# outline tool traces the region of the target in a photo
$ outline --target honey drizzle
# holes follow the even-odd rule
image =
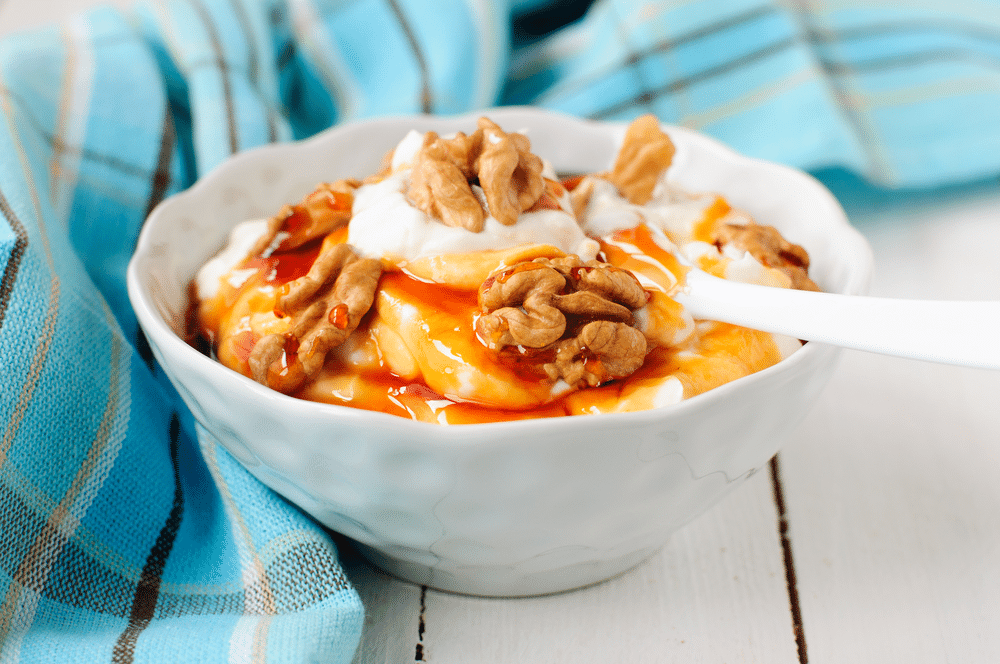
[[[682,382],[686,398],[777,361],[756,332],[719,324],[709,335],[705,349],[690,345],[682,348],[652,348],[643,366],[630,377],[594,388],[572,392],[533,407],[513,410],[462,401],[442,395],[423,384],[401,378],[386,369],[357,371],[332,354],[322,374],[355,379],[357,393],[347,394],[334,390],[322,393],[309,383],[294,396],[415,419],[451,424],[494,422],[581,414],[614,409],[623,395],[635,386],[675,376]],[[601,244],[605,260],[617,267],[646,275],[661,285],[666,292],[683,281],[686,270],[670,252],[658,245],[648,228],[643,225],[614,233]],[[317,241],[291,251],[279,251],[266,258],[252,257],[239,267],[257,269],[257,273],[225,297],[214,301],[217,308],[226,309],[257,291],[270,289],[271,297],[289,282],[307,273],[322,247]],[[386,272],[382,278],[413,300],[432,307],[445,316],[450,330],[474,336],[474,321],[479,312],[477,293],[417,279],[402,272]],[[547,352],[513,348],[494,355],[485,351],[470,364],[475,371],[489,372],[491,364],[508,372],[525,385],[535,385],[546,378],[540,368]],[[246,360],[255,340],[252,331],[244,330],[229,339],[238,366],[230,367],[250,375]],[[697,231],[702,232],[728,212],[728,206],[721,198],[709,208]],[[295,338],[286,339],[284,375],[296,371]],[[517,272],[543,266],[525,262],[500,273],[494,278],[503,282]],[[330,233],[322,244],[346,242],[347,226]],[[238,329],[227,319],[232,310],[214,312],[220,320],[220,328]],[[346,315],[346,307],[330,311],[331,323],[338,326]],[[367,335],[374,311],[365,317],[355,334]],[[753,347],[750,362],[734,362],[749,343]],[[203,338],[214,338],[213,332],[202,327]],[[212,317],[202,315],[202,323]],[[428,330],[430,336],[440,331]]]
[[[682,265],[675,256],[657,243],[648,227],[644,223],[635,227],[617,231],[601,243],[602,250],[608,263],[644,276],[659,285],[663,292],[670,293],[684,281],[688,268]]]
[[[692,239],[712,244],[714,236],[714,229],[719,221],[731,212],[731,207],[725,199],[717,195],[714,200],[710,205],[705,208],[704,215],[700,221],[696,223],[692,231]]]

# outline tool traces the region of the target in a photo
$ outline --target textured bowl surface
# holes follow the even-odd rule
[[[837,349],[812,342],[776,366],[667,408],[635,413],[444,427],[382,414],[302,401],[271,391],[200,354],[181,340],[189,283],[199,266],[222,246],[231,227],[244,219],[270,216],[284,203],[296,201],[321,181],[368,174],[408,130],[471,131],[479,115],[488,115],[509,131],[526,129],[535,151],[564,173],[608,169],[625,129],[624,125],[595,123],[529,108],[502,108],[450,118],[420,116],[382,119],[340,126],[302,143],[269,146],[235,156],[187,191],[164,202],[149,216],[128,271],[129,295],[155,356],[199,422],[258,478],[334,530],[353,538],[377,565],[408,580],[456,592],[508,596],[554,592],[593,583],[630,568],[656,551],[673,531],[708,508],[732,488],[767,463],[818,396],[835,363]],[[786,167],[745,158],[693,131],[666,127],[677,147],[671,178],[689,190],[718,192],[809,250],[814,278],[825,290],[855,295],[866,291],[871,267],[870,250],[830,193],[811,177]]]

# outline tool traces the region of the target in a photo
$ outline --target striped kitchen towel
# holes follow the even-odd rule
[[[584,20],[516,53],[502,102],[538,105],[600,120],[627,120],[642,112],[653,112],[666,122],[684,125],[711,134],[744,153],[810,170],[832,167],[848,168],[882,187],[927,187],[994,177],[1000,169],[1000,5],[994,0],[975,0],[870,2],[866,0],[698,0],[671,2],[605,0],[595,3]]]
[[[812,169],[842,166],[883,185],[917,187],[996,177],[1000,169],[1000,11],[993,0],[900,1],[873,6],[864,0],[696,0],[682,1],[596,0],[581,20],[544,36],[527,29],[530,17],[560,4],[554,0],[171,0],[144,4],[129,13],[102,8],[33,33],[0,39],[0,662],[351,662],[360,639],[364,613],[327,533],[256,481],[206,433],[198,429],[153,361],[126,298],[124,269],[149,209],[234,153],[264,143],[305,137],[341,121],[395,113],[455,113],[502,103],[535,104],[598,119],[626,120],[652,110],[664,121],[701,128],[746,153]]]

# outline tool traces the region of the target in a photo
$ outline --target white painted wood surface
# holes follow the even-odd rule
[[[781,453],[785,493],[792,530],[799,592],[810,662],[1000,662],[1000,431],[1000,372],[989,372],[849,353],[818,407],[801,427],[799,439]],[[1000,187],[995,185],[963,197],[855,215],[857,224],[871,240],[876,256],[875,295],[967,299],[1000,299],[1000,264],[995,257],[1000,241]]]
[[[577,591],[534,599],[496,600],[450,595],[399,581],[373,569],[344,547],[345,564],[366,605],[367,619],[356,664],[397,664],[422,660],[433,664],[739,662],[838,664],[846,663],[931,662],[993,663],[1000,657],[1000,374],[848,352],[821,400],[780,455],[780,477],[796,584],[789,586],[772,475],[759,473],[716,507],[678,532],[658,555],[616,579]],[[848,213],[874,245],[877,271],[872,294],[896,297],[1000,300],[1000,182],[943,194],[847,201]],[[131,5],[133,0],[0,0],[0,34],[40,25],[96,4]],[[790,596],[798,597],[802,637],[797,645]]]
[[[575,591],[542,597],[509,600],[461,596],[418,587],[379,573],[345,549],[345,564],[368,609],[365,632],[356,662],[367,664],[417,661],[418,643],[423,662],[555,663],[626,662],[638,664],[670,661],[798,663],[775,507],[769,474],[760,472],[718,506],[676,534],[664,549],[647,562],[613,580]]]

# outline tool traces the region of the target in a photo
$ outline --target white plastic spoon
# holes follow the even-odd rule
[[[674,296],[695,318],[725,322],[763,331],[781,333],[800,339],[826,343],[842,347],[913,359],[988,369],[1000,369],[1000,301],[924,301],[841,295],[744,284],[715,277],[692,267],[683,291]]]

